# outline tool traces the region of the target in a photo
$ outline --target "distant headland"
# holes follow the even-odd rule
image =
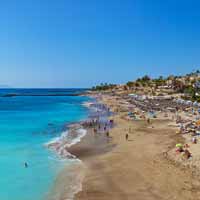
[[[150,76],[146,75],[137,79],[133,81],[128,81],[127,83],[118,85],[119,84],[111,84],[103,83],[99,85],[92,87],[93,92],[94,91],[111,92],[117,94],[125,94],[130,93],[143,94],[153,96],[163,96],[167,95],[178,96],[186,100],[190,100],[200,102],[200,69],[182,76],[170,75],[166,77],[160,76],[157,78],[151,78]]]

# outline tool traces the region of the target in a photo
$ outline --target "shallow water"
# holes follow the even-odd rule
[[[60,160],[54,153],[45,148],[43,144],[60,135],[66,128],[67,123],[78,121],[87,117],[89,111],[81,104],[89,99],[85,97],[73,96],[39,96],[35,97],[29,96],[18,96],[10,98],[0,97],[0,178],[0,200],[43,200],[46,196],[53,185],[56,177],[60,172],[67,165],[69,161]],[[0,90],[0,94],[13,93],[13,91],[5,90]],[[39,92],[34,90],[25,90],[26,93]],[[24,168],[24,162],[28,162],[28,168]],[[40,90],[42,94],[50,91]],[[78,91],[75,90],[70,90],[70,93]],[[23,92],[20,90],[15,90],[14,92]],[[68,92],[68,89],[63,92]]]

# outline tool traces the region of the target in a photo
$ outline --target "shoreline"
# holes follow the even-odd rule
[[[58,175],[52,188],[49,193],[47,197],[48,200],[55,200],[62,199],[73,200],[75,195],[82,190],[82,182],[84,175],[85,168],[84,159],[84,154],[89,152],[92,148],[88,148],[92,143],[95,147],[95,152],[90,152],[93,154],[103,153],[102,143],[105,143],[108,139],[105,130],[102,130],[102,126],[105,126],[105,118],[107,122],[110,115],[105,106],[98,101],[95,97],[92,97],[93,100],[85,102],[83,105],[89,109],[89,116],[82,120],[78,122],[73,122],[67,125],[67,130],[62,133],[59,137],[54,139],[46,144],[46,147],[52,150],[62,159],[68,159],[68,165],[64,167],[62,171]],[[99,139],[91,142],[90,138],[93,133],[93,129],[101,125],[101,129],[97,131],[96,135]],[[111,128],[107,123],[107,131]],[[81,146],[82,152],[79,151],[79,146]],[[98,145],[100,149],[96,149]],[[97,119],[98,123],[95,122]]]

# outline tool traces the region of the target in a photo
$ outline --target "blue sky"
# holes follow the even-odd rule
[[[0,2],[0,84],[5,84],[15,87],[88,87],[102,82],[117,83],[127,82],[145,74],[153,76],[176,74],[184,74],[200,67],[200,2],[197,0],[127,0],[8,0]]]

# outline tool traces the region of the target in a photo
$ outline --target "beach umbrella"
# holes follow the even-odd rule
[[[194,107],[198,107],[198,102],[194,102],[193,105]]]
[[[181,148],[184,146],[180,143],[179,143],[175,145],[177,146],[175,147]]]

